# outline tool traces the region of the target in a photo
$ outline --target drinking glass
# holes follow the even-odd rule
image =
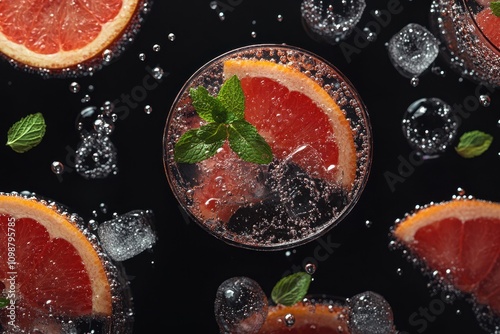
[[[372,158],[372,139],[369,119],[364,103],[350,81],[335,67],[315,54],[297,47],[279,44],[260,44],[242,47],[223,54],[208,62],[192,75],[183,86],[172,105],[165,125],[163,141],[164,166],[168,181],[173,193],[190,220],[194,220],[204,229],[217,238],[231,245],[258,250],[273,250],[286,249],[303,244],[321,236],[346,217],[357,202],[367,182]],[[204,162],[191,164],[177,162],[174,157],[175,144],[183,133],[203,124],[192,103],[190,92],[192,88],[203,86],[211,95],[216,96],[224,80],[224,63],[229,60],[249,60],[281,65],[285,68],[282,80],[287,81],[288,72],[299,72],[318,83],[318,94],[326,94],[336,102],[353,137],[354,174],[352,183],[345,187],[328,185],[320,178],[313,177],[293,163],[295,153],[305,154],[310,165],[320,164],[313,150],[297,142],[298,147],[290,150],[290,156],[284,159],[274,158],[270,164],[255,164],[233,158],[226,153],[219,153]],[[205,207],[209,201],[216,201],[220,212],[209,212]],[[315,136],[316,129],[300,129],[309,136]],[[208,173],[214,174],[213,179],[207,177]],[[281,115],[271,115],[277,118]]]
[[[484,86],[496,87],[500,86],[500,54],[499,45],[495,45],[483,31],[477,19],[480,12],[487,9],[488,5],[488,0],[436,0],[432,2],[430,13],[431,26],[436,36],[439,37],[442,43],[441,48],[441,53],[449,65],[462,76]]]

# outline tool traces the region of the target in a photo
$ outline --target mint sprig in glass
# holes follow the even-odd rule
[[[199,116],[207,123],[197,128],[189,130],[182,135],[175,145],[174,150],[174,160],[179,163],[196,163],[214,156],[227,140],[231,149],[242,159],[249,162],[260,164],[268,164],[273,160],[272,151],[269,145],[253,125],[246,121],[244,117],[245,103],[245,98],[240,81],[237,77],[233,76],[222,84],[219,94],[215,97],[209,94],[208,90],[202,86],[190,89],[190,96],[194,107]]]

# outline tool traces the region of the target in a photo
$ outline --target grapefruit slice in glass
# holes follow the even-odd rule
[[[93,321],[100,322],[101,333],[111,333],[121,328],[114,324],[115,317],[122,317],[122,325],[128,321],[120,303],[125,301],[120,295],[126,291],[120,278],[120,271],[101,250],[96,238],[80,226],[76,215],[70,215],[65,208],[53,202],[46,201],[37,196],[25,196],[1,193],[0,199],[0,279],[3,289],[2,296],[9,301],[8,306],[0,310],[0,324],[5,333],[17,332],[30,333],[37,328],[49,328],[60,330],[72,322],[76,327],[81,322],[87,326]]]
[[[493,13],[492,9],[488,7],[489,8],[485,8],[475,15],[475,19],[476,23],[480,28],[482,32],[487,38],[497,49],[500,48],[500,33],[499,29],[500,23],[500,17],[498,17]]]
[[[164,165],[171,188],[185,211],[205,229],[228,243],[248,248],[277,249],[292,247],[318,237],[345,217],[357,201],[367,181],[371,159],[371,130],[364,104],[348,79],[326,61],[307,51],[291,46],[267,44],[249,46],[234,50],[215,58],[197,71],[184,85],[172,106],[164,132]],[[244,118],[253,125],[270,146],[273,153],[273,161],[269,164],[257,164],[244,161],[237,156],[226,143],[214,156],[195,164],[177,163],[174,159],[175,144],[182,134],[204,122],[197,114],[189,94],[191,88],[204,86],[212,96],[216,96],[222,84],[232,76],[238,77],[245,97]]]
[[[423,265],[438,276],[445,287],[456,290],[465,295],[472,297],[476,305],[488,308],[495,317],[500,317],[500,203],[483,200],[461,197],[457,197],[449,201],[427,205],[406,216],[395,224],[392,234],[396,241],[422,261]]]
[[[19,67],[34,71],[46,75],[54,74],[77,75],[83,74],[87,71],[96,70],[121,52],[126,44],[138,29],[145,0],[104,0],[82,1],[55,0],[51,1],[28,1],[11,0],[0,2],[0,52],[12,63]]]

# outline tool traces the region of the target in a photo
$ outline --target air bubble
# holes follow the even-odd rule
[[[80,90],[80,86],[78,82],[72,82],[69,86],[69,88],[70,92],[74,93],[78,93]]]
[[[51,169],[54,174],[59,175],[63,173],[64,171],[64,166],[61,162],[57,161],[53,161],[51,165]]]
[[[172,42],[175,40],[176,36],[174,33],[169,33],[168,36],[169,41],[173,41]]]
[[[144,108],[144,112],[149,115],[150,114],[152,113],[153,109],[150,105],[146,105]]]

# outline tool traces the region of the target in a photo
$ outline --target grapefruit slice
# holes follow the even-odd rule
[[[137,22],[143,0],[104,0],[82,1],[54,0],[30,1],[18,0],[0,1],[0,52],[16,62],[37,69],[62,70],[100,58],[97,63],[103,63],[103,53],[106,49],[115,54],[120,52],[119,41],[124,35]]]
[[[352,131],[349,122],[340,108],[331,96],[316,82],[308,76],[293,68],[265,60],[228,59],[224,63],[224,75],[226,79],[236,75],[240,80],[245,97],[245,119],[254,125],[271,147],[275,160],[293,162],[306,172],[309,177],[318,179],[347,191],[352,189],[356,174],[356,153]],[[226,223],[238,208],[261,201],[264,191],[257,180],[261,171],[259,165],[243,162],[226,145],[219,153],[201,163],[204,173],[202,182],[193,193],[194,202],[199,203],[199,211],[205,220],[218,220]],[[233,166],[242,166],[239,171]]]
[[[410,250],[415,255],[422,260],[431,271],[436,271],[446,284],[450,284],[462,293],[472,296],[478,304],[488,306],[495,315],[500,316],[500,203],[476,199],[459,198],[437,204],[428,205],[407,216],[397,223],[393,231],[394,237]]]
[[[268,315],[264,324],[258,333],[261,334],[274,334],[287,333],[306,334],[310,333],[321,334],[327,334],[348,333],[348,329],[345,316],[346,308],[339,305],[332,305],[325,303],[317,303],[313,305],[306,303],[298,303],[291,306],[278,305],[269,307]]]
[[[4,287],[4,294],[15,306],[15,319],[7,317],[14,312],[6,308],[0,310],[0,319],[3,329],[13,325],[18,326],[25,330],[31,330],[34,322],[59,316],[72,318],[87,316],[98,316],[107,317],[112,314],[112,302],[111,289],[104,264],[96,246],[90,242],[78,226],[54,207],[34,198],[27,198],[17,195],[0,194],[0,277],[0,281]]]
[[[482,10],[477,14],[475,19],[477,24],[480,28],[482,32],[488,39],[491,43],[495,45],[496,48],[500,48],[500,17],[494,15],[491,8],[487,7]]]

